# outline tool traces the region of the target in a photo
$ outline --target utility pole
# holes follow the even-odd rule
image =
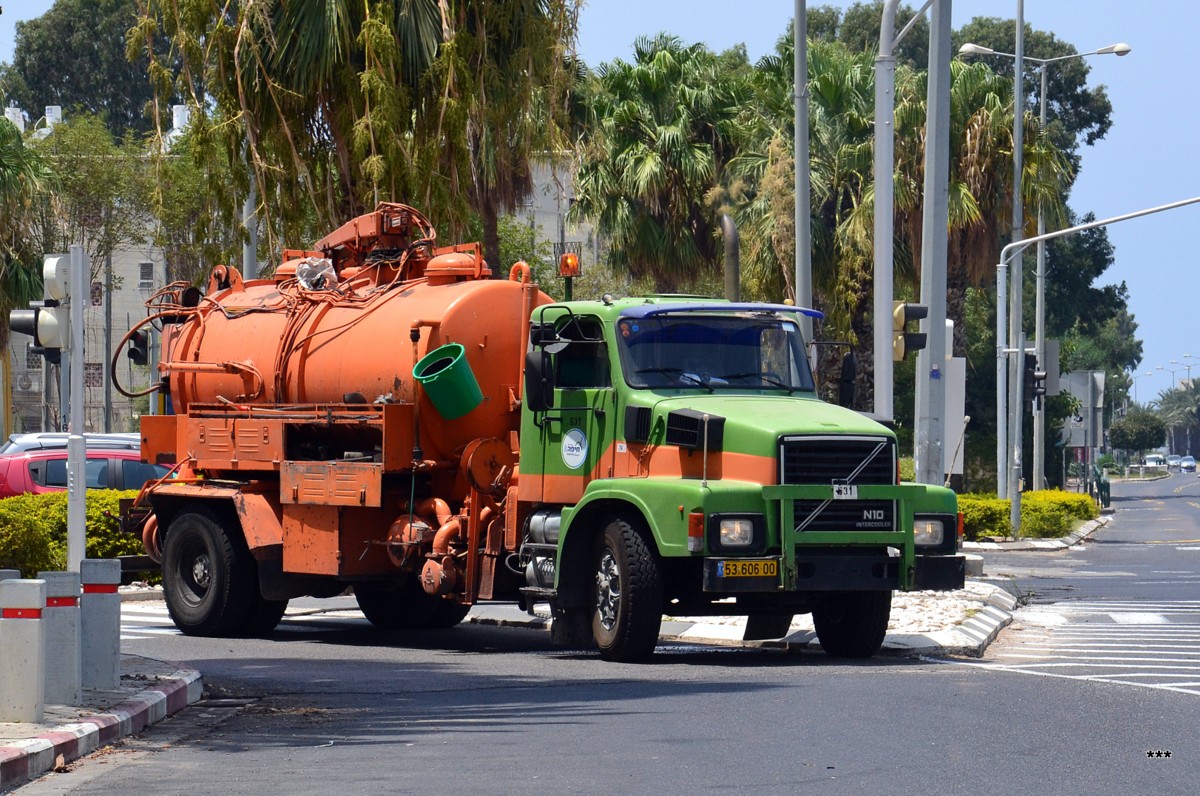
[[[951,21],[952,0],[933,0],[931,15],[927,100],[928,115],[924,167],[925,176],[921,258],[921,301],[929,310],[924,324],[928,344],[918,352],[916,372],[915,442],[916,480],[920,483],[941,485],[944,480],[946,309],[948,234],[950,100]]]
[[[806,0],[796,0],[794,10],[794,124],[795,200],[794,204],[796,239],[795,262],[795,304],[800,307],[812,307],[811,238],[811,182],[809,152],[809,101],[807,61],[807,29]],[[812,319],[803,313],[799,318],[805,340],[812,342]]]
[[[1007,493],[999,495],[1010,499],[1010,520],[1014,528],[1019,527],[1021,480],[1023,469],[1022,453],[1023,431],[1023,356],[1025,343],[1023,331],[1023,260],[1020,247],[1015,251],[1010,271],[1008,347],[1008,386]],[[1012,246],[1023,239],[1023,116],[1024,112],[1023,67],[1024,33],[1023,0],[1018,0],[1015,24],[1014,73],[1013,172],[1012,205]],[[1005,472],[998,472],[998,484],[1005,479]]]
[[[68,536],[67,571],[79,572],[86,550],[86,490],[85,469],[86,457],[85,440],[83,436],[85,423],[84,412],[85,395],[84,388],[84,310],[89,272],[88,258],[81,245],[72,245],[69,250],[70,264],[70,290],[69,295],[70,335],[68,344],[70,353],[70,422],[68,428]]]

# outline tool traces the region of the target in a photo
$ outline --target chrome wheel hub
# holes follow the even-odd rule
[[[615,626],[617,622],[621,592],[620,574],[616,560],[611,550],[606,549],[601,557],[596,575],[597,595],[597,611],[601,626],[607,631],[611,631]]]
[[[196,586],[203,590],[207,590],[211,583],[211,560],[207,554],[203,554],[197,556],[193,561],[191,569],[192,579]]]

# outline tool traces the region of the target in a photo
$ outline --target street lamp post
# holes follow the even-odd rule
[[[1172,379],[1171,388],[1172,390],[1176,389],[1176,374],[1184,369],[1182,368],[1173,368],[1161,366],[1157,366],[1156,369],[1161,371],[1168,372],[1172,375]],[[1173,360],[1168,364],[1180,364]]]
[[[1040,129],[1045,130],[1047,122],[1048,64],[1058,61],[1103,54],[1126,55],[1132,50],[1128,44],[1118,43],[1087,52],[1044,59],[1034,58],[1023,54],[1021,44],[1022,37],[1017,35],[1017,54],[1005,53],[971,43],[964,44],[959,50],[960,55],[997,55],[1015,59],[1016,94],[1021,94],[1021,60],[1032,61],[1040,66],[1040,98],[1039,121]],[[1036,355],[1040,367],[1046,367],[1045,322],[1045,239],[1038,240],[1036,252],[1036,281],[1035,326]],[[1045,407],[1034,406],[1033,459],[1033,488],[1041,488],[1044,483]],[[1016,342],[1009,349],[1020,349],[1017,354],[1023,353],[1024,343],[1019,330],[1022,325],[1021,295],[1017,292],[1020,288],[1021,265],[1018,259],[1012,275],[1013,289],[1011,316],[1016,329],[1010,329],[1010,335]],[[1014,155],[1018,165],[1015,170],[1014,194],[1020,195],[1022,189],[1020,159],[1021,154],[1018,150]],[[1044,207],[1038,200],[1037,233],[1039,238],[1045,235]],[[1015,211],[1019,206],[1014,199],[1014,241],[1021,237],[1019,224],[1023,222]],[[1019,412],[1019,394],[1010,400],[1010,411]],[[1020,139],[1014,134],[1014,150],[1023,147]],[[1014,113],[1018,113],[1019,98],[1014,98]],[[1010,393],[1020,389],[1019,383],[1010,387]],[[1019,445],[1019,423],[1017,423],[1018,437],[1012,444]],[[1018,375],[1021,360],[1018,355]],[[998,382],[996,390],[1002,389]]]
[[[1190,390],[1193,386],[1192,378],[1190,373],[1191,367],[1198,366],[1192,363],[1187,362],[1183,363],[1187,370],[1187,377],[1188,387]],[[1189,354],[1184,354],[1182,359],[1192,359],[1200,361],[1200,357]]]
[[[1140,405],[1140,401],[1138,397],[1138,381],[1142,378],[1154,375],[1152,371],[1148,371],[1141,374],[1135,374],[1133,378],[1134,380],[1134,395],[1135,403]]]

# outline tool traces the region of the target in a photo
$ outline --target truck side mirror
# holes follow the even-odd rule
[[[524,393],[526,405],[534,412],[545,412],[553,406],[554,382],[554,373],[551,355],[560,351],[566,347],[565,341],[543,346],[535,346],[526,356]]]
[[[845,407],[851,407],[855,400],[855,394],[857,370],[856,359],[852,350],[843,357],[841,365],[841,374],[839,382],[839,405]]]

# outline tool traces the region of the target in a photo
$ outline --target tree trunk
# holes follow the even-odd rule
[[[498,279],[507,278],[505,265],[500,261],[500,245],[498,229],[498,216],[494,201],[487,199],[480,204],[480,210],[484,233],[484,257],[492,272],[492,278]]]

